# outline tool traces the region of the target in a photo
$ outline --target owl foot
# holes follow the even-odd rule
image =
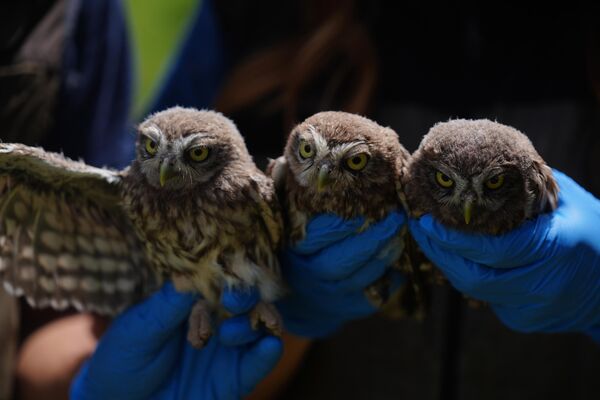
[[[204,300],[199,300],[193,307],[188,320],[189,322],[189,328],[187,336],[187,339],[194,348],[199,349],[203,348],[211,336],[212,334],[212,324],[209,304]]]
[[[275,306],[269,303],[259,302],[252,310],[249,315],[252,328],[256,330],[262,325],[272,334],[276,336],[281,336],[283,332],[283,323],[280,315]]]

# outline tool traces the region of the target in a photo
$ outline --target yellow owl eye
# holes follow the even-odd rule
[[[312,145],[303,139],[300,143],[299,149],[299,153],[302,158],[308,158],[313,156],[314,154],[314,149]]]
[[[158,150],[158,146],[157,142],[156,142],[150,138],[146,138],[145,143],[145,149],[148,154],[152,155],[156,154],[157,150]]]
[[[499,174],[489,179],[485,182],[486,187],[493,190],[499,188],[503,185],[504,181],[504,176],[503,174]]]
[[[368,155],[365,153],[361,153],[349,158],[346,160],[346,164],[351,170],[355,171],[359,171],[365,168],[367,164],[368,160]]]
[[[443,173],[437,170],[436,175],[436,180],[439,185],[445,188],[450,188],[454,185],[454,181],[446,175]]]
[[[188,154],[190,159],[195,162],[200,162],[205,161],[209,154],[209,150],[207,147],[199,146],[193,148],[189,150]]]

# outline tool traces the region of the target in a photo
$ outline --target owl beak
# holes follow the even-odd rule
[[[159,182],[161,187],[165,187],[164,186],[168,180],[176,176],[177,174],[175,168],[166,160],[161,163],[161,164],[159,172]]]
[[[465,223],[468,225],[470,223],[472,215],[472,200],[468,199],[464,201],[463,209]]]
[[[326,164],[321,166],[319,172],[317,180],[317,192],[321,192],[328,186],[331,181],[330,174],[330,169],[329,165]]]

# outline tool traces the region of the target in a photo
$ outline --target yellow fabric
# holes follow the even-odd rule
[[[200,6],[201,0],[127,0],[124,2],[132,41],[132,48],[134,55],[134,74],[135,84],[134,107],[133,111],[135,117],[139,117],[151,100],[169,64],[169,60],[177,49],[188,22],[194,12],[196,5]]]

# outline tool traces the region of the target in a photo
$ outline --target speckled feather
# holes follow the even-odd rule
[[[30,305],[37,307],[52,307],[60,310],[72,306],[77,309],[112,315],[144,296],[156,287],[157,277],[146,267],[143,249],[127,217],[118,204],[121,175],[115,171],[94,168],[39,149],[16,144],[0,144],[0,279],[9,293],[24,296]]]
[[[119,172],[91,167],[42,150],[21,145],[0,145],[0,162],[2,201],[0,219],[1,277],[15,295],[24,295],[33,305],[63,308],[69,305],[111,316],[146,295],[162,277],[172,278],[178,290],[199,291],[215,309],[224,285],[236,287],[258,287],[262,300],[269,302],[278,298],[283,291],[276,251],[281,238],[282,221],[272,181],[256,168],[235,125],[219,113],[180,108],[173,108],[151,116],[140,125],[140,132],[149,127],[160,130],[169,147],[178,138],[200,133],[213,141],[220,152],[215,153],[215,171],[197,184],[184,176],[185,187],[174,190],[162,190],[151,183],[143,171],[138,142],[138,157],[129,168]],[[131,279],[132,286],[122,293],[117,290],[124,289],[125,279]],[[69,270],[64,263],[78,261]],[[108,262],[114,259],[116,267]]]
[[[138,156],[127,173],[124,182],[124,206],[143,240],[151,263],[155,268],[173,279],[178,290],[199,291],[214,307],[218,303],[223,285],[238,287],[257,286],[264,301],[271,302],[282,295],[282,284],[276,251],[279,245],[282,227],[281,215],[272,180],[264,175],[254,164],[248,152],[243,139],[232,121],[218,113],[175,107],[148,117],[138,128],[141,133],[148,129],[157,129],[166,137],[168,147],[179,139],[200,133],[211,140],[216,160],[207,179],[197,184],[186,184],[178,190],[152,189],[151,177],[144,173],[144,158],[139,154],[144,144],[138,143]]]
[[[306,221],[316,214],[325,213],[332,213],[346,219],[364,216],[371,222],[380,220],[392,211],[403,208],[399,196],[401,177],[410,156],[399,142],[397,134],[389,128],[385,128],[362,116],[343,112],[322,112],[312,116],[294,128],[288,140],[283,157],[273,161],[268,170],[276,181],[276,185],[281,188],[281,195],[287,211],[290,229],[289,236],[294,241],[301,239],[304,235]],[[330,148],[347,143],[364,142],[369,147],[370,157],[367,167],[349,182],[333,182],[330,190],[318,192],[315,185],[301,185],[297,179],[298,168],[293,165],[297,150],[297,139],[299,132],[318,131],[327,140],[327,144]]]
[[[267,171],[274,179],[285,210],[287,240],[293,243],[302,239],[305,235],[307,222],[316,214],[331,213],[346,219],[366,217],[365,227],[382,219],[391,212],[403,208],[403,192],[401,183],[410,155],[399,142],[398,136],[392,129],[384,127],[362,116],[343,112],[321,112],[310,117],[293,129],[288,139],[283,156],[271,162]],[[416,299],[415,296],[422,297],[421,272],[416,264],[421,262],[410,258],[408,251],[404,251],[402,259],[395,267],[403,271],[412,283],[401,294],[402,311],[394,304],[388,308],[388,315],[399,316],[407,311],[411,314],[422,311],[424,298]],[[319,192],[315,180],[318,163],[326,159],[335,165],[336,178],[331,182],[328,189]],[[345,171],[343,163],[350,157],[354,146],[369,155],[368,163],[364,169],[356,173]],[[309,165],[298,156],[300,138],[310,141],[317,150],[313,160]],[[377,294],[381,281],[366,290],[368,296],[377,306],[384,300]],[[405,249],[409,239],[404,229],[392,245]]]
[[[124,206],[143,240],[150,261],[156,270],[173,279],[178,289],[184,291],[198,291],[215,306],[218,302],[223,284],[238,287],[258,286],[263,300],[271,302],[283,294],[278,261],[275,252],[279,245],[282,225],[272,181],[252,166],[241,166],[239,171],[228,171],[237,177],[232,181],[221,175],[211,185],[210,191],[199,187],[195,193],[166,194],[159,192],[148,192],[147,184],[132,177],[136,172],[127,173],[125,183]],[[133,172],[138,168],[134,163]]]

